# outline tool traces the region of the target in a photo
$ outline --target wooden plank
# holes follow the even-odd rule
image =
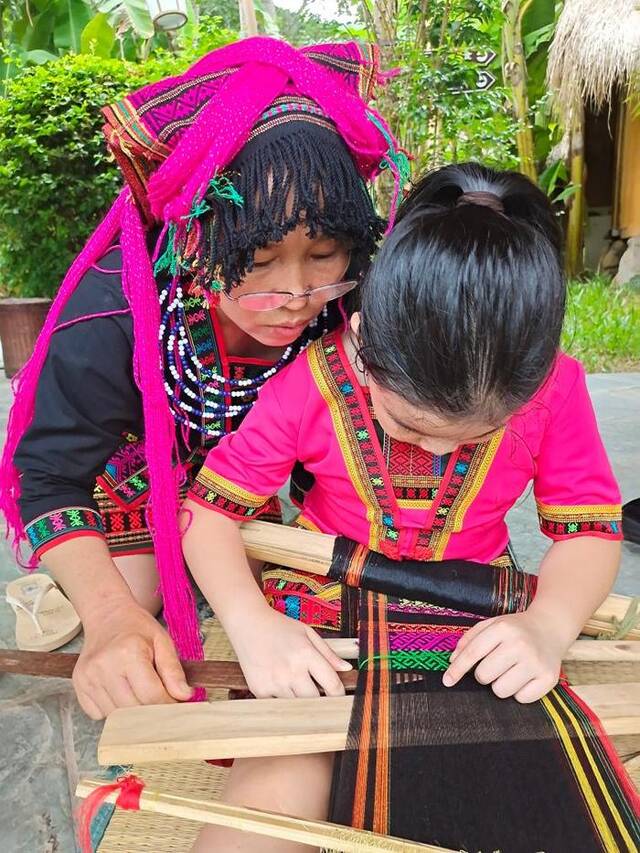
[[[606,640],[578,640],[569,648],[564,657],[564,662],[602,663],[619,664],[640,663],[640,645],[637,641],[623,640],[616,641]]]
[[[602,632],[611,631],[614,619],[620,622],[625,616],[633,598],[624,595],[611,594],[607,598],[585,625],[583,632],[590,636],[596,636]],[[632,640],[640,640],[640,625],[631,629],[626,635],[625,639]]]
[[[433,853],[454,853],[445,848],[373,833],[368,831],[315,820],[305,820],[285,815],[211,801],[206,801],[145,789],[140,795],[140,810],[147,811],[202,823],[218,825],[286,840],[290,840],[316,847],[327,847],[342,853],[368,853],[372,851],[385,851],[389,853],[409,853],[421,850]],[[104,781],[88,779],[80,781],[76,789],[76,796],[85,798],[102,785]],[[117,797],[117,791],[107,797],[106,802],[114,803]]]
[[[115,710],[107,719],[98,747],[98,761],[103,765],[214,758],[270,756],[344,750],[353,698],[346,696],[309,699],[267,699],[139,707]],[[588,685],[574,689],[600,719],[606,732],[612,737],[640,735],[640,683]]]
[[[98,746],[98,762],[103,765],[193,759],[285,755],[345,750],[346,734],[353,701],[353,697],[321,697],[312,699],[274,699],[222,701],[116,709],[107,719]],[[124,762],[113,756],[126,756]]]

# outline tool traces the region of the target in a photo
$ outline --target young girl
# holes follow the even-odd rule
[[[1,506],[17,544],[24,538],[70,596],[82,619],[86,638],[73,678],[79,700],[90,717],[101,718],[116,707],[188,699],[191,694],[171,640],[154,618],[163,596],[165,618],[183,659],[201,653],[194,605],[184,570],[177,524],[178,490],[195,477],[207,453],[223,435],[235,430],[254,403],[260,388],[341,317],[339,300],[355,287],[385,226],[373,206],[366,184],[387,164],[400,186],[404,163],[381,116],[366,104],[381,81],[375,50],[354,43],[310,46],[301,50],[271,38],[253,38],[214,51],[180,76],[151,84],[105,109],[107,142],[126,180],[125,189],[66,277],[31,362],[20,377],[3,457]]]
[[[362,308],[345,331],[326,336],[266,387],[241,429],[210,453],[184,505],[193,515],[184,539],[184,553],[194,576],[231,639],[252,692],[259,697],[338,695],[343,689],[335,671],[349,667],[333,655],[316,630],[354,633],[348,593],[328,579],[271,568],[264,574],[265,601],[245,558],[238,527],[242,520],[259,517],[298,459],[316,478],[305,500],[298,523],[313,530],[346,535],[396,560],[460,558],[490,564],[511,560],[505,516],[532,480],[542,529],[553,541],[541,564],[537,596],[526,612],[484,620],[464,636],[442,681],[452,686],[470,669],[499,696],[525,703],[539,699],[556,684],[563,654],[613,584],[619,559],[619,493],[598,432],[581,365],[558,350],[566,298],[555,218],[544,195],[522,176],[471,165],[445,167],[423,179],[404,203],[398,224],[381,249],[362,288]],[[235,763],[226,796],[229,801],[311,817],[326,817],[331,757],[317,756]],[[294,850],[298,847],[209,828],[194,849]]]

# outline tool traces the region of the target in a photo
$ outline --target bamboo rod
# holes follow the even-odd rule
[[[38,652],[0,649],[0,672],[41,677],[71,678],[73,671],[78,659],[78,654],[50,652]],[[564,662],[623,664],[640,664],[640,643],[627,641],[591,640],[577,640],[564,655]],[[247,690],[247,684],[239,664],[234,661],[205,660],[201,661],[181,661],[188,683],[192,686],[210,689]],[[358,659],[358,641],[354,638],[330,638],[325,641],[337,655],[344,659]],[[338,674],[347,690],[355,689],[358,673],[354,670]]]
[[[291,527],[285,527],[267,522],[254,521],[243,524],[240,529],[242,537],[248,556],[320,575],[327,575],[330,569],[336,537],[327,534]],[[610,595],[586,624],[582,632],[594,637],[604,631],[613,630],[613,619],[622,620],[631,602],[631,598],[619,595]],[[640,639],[640,627],[634,627],[625,635],[629,639]]]
[[[308,820],[255,809],[230,805],[224,803],[181,796],[143,788],[140,798],[140,810],[194,821],[200,823],[218,825],[280,839],[293,841],[316,847],[326,847],[342,853],[367,853],[371,851],[385,851],[389,853],[410,853],[415,850],[431,851],[435,853],[454,853],[445,848],[373,833],[368,831],[315,820]],[[76,796],[83,799],[105,784],[104,780],[85,779],[80,781],[76,789]],[[106,798],[106,802],[115,803],[119,792],[113,792]]]
[[[98,747],[98,760],[101,765],[140,763],[211,758],[256,757],[339,751],[346,749],[347,731],[353,703],[352,696],[306,699],[273,699],[222,701],[174,705],[161,705],[118,709],[108,716]],[[572,689],[598,716],[606,733],[614,739],[640,735],[640,683],[582,685]]]

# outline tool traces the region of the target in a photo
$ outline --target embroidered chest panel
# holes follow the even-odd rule
[[[332,333],[309,349],[309,365],[319,390],[328,406],[346,467],[354,487],[364,505],[371,528],[368,547],[396,559],[400,558],[400,508],[422,509],[425,513],[423,526],[406,532],[414,538],[408,549],[416,559],[442,559],[451,534],[461,530],[465,514],[480,490],[505,432],[500,430],[490,441],[481,444],[461,446],[447,458],[437,457],[415,446],[383,436],[379,439],[365,391],[360,388],[337,335]]]

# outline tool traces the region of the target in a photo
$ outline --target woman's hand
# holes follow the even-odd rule
[[[565,638],[559,636],[552,622],[535,613],[529,611],[487,619],[477,624],[463,636],[452,655],[450,665],[443,678],[444,686],[452,686],[474,667],[476,680],[483,684],[491,684],[493,692],[500,698],[514,696],[519,702],[528,703],[539,699],[551,690],[558,681],[562,659],[567,647]]]
[[[321,689],[327,696],[339,696],[344,694],[344,687],[336,672],[350,670],[352,665],[336,656],[322,638],[309,626],[275,611],[265,603],[247,615],[241,630],[229,635],[237,655],[250,690],[258,698],[276,697],[281,698],[304,697],[318,697]]]
[[[159,704],[188,700],[194,691],[187,683],[177,654],[169,635],[149,613],[139,606],[128,596],[119,603],[111,599],[102,611],[93,611],[90,620],[84,622],[85,639],[83,648],[73,673],[73,682],[79,702],[85,712],[93,719],[100,720],[116,708],[150,704]]]

